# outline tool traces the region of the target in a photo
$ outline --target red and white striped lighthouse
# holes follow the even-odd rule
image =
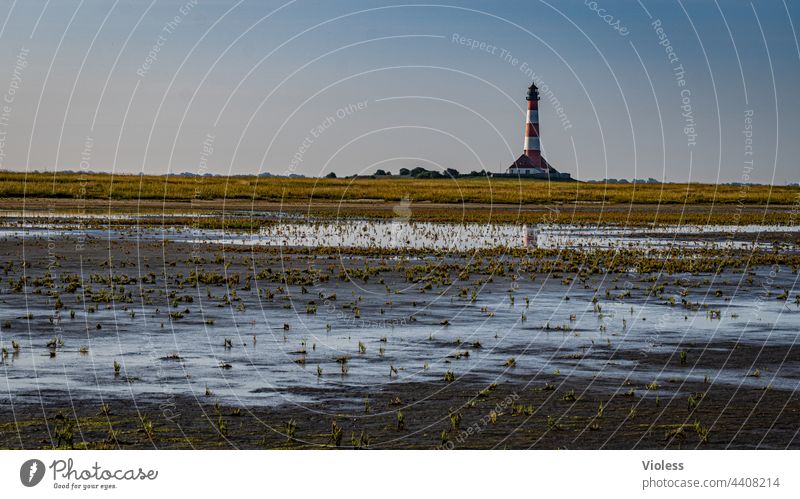
[[[536,168],[542,168],[539,132],[538,105],[539,98],[538,89],[533,82],[528,89],[527,97],[528,105],[526,120],[524,147],[524,155],[528,157],[532,166]]]
[[[528,89],[526,98],[528,103],[526,117],[523,154],[508,168],[506,174],[511,175],[540,178],[554,180],[570,180],[570,173],[561,173],[554,169],[541,154],[540,129],[538,110],[539,94],[537,86],[533,82]]]

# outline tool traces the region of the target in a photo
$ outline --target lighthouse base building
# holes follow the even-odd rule
[[[534,176],[542,178],[565,179],[571,179],[570,173],[563,173],[558,171],[549,164],[544,157],[540,157],[540,162],[537,166],[528,155],[522,154],[507,170],[506,174],[517,176]]]
[[[533,82],[527,92],[528,107],[525,126],[525,138],[523,154],[500,176],[509,176],[555,180],[572,180],[570,174],[559,172],[548,163],[541,153],[540,144],[540,131],[538,115],[538,104],[539,98],[538,89]]]

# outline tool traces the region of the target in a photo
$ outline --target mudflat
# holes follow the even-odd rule
[[[585,249],[566,251],[425,251],[231,246],[143,236],[140,231],[123,229],[109,238],[73,228],[55,233],[8,233],[0,241],[3,269],[0,293],[3,389],[0,393],[0,446],[7,448],[359,448],[797,448],[800,425],[798,324],[800,298],[793,295],[800,262],[795,250],[756,247],[676,253],[626,252]]]

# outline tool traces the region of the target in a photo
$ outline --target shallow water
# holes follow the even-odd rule
[[[53,317],[52,302],[29,287],[25,294],[9,292],[13,271],[3,279],[0,313],[11,325],[0,330],[0,343],[11,352],[1,365],[0,398],[36,403],[46,397],[96,400],[108,397],[160,398],[186,394],[205,399],[207,388],[216,400],[247,405],[297,404],[324,398],[326,389],[344,386],[356,389],[409,381],[442,381],[446,370],[486,384],[509,381],[540,383],[541,376],[559,372],[559,379],[595,379],[599,385],[619,387],[626,378],[640,385],[657,381],[659,389],[645,394],[678,394],[684,380],[703,380],[737,386],[795,389],[800,378],[800,366],[791,363],[772,366],[759,377],[747,376],[761,365],[725,365],[718,368],[693,368],[693,359],[705,349],[724,349],[732,343],[790,348],[798,339],[800,308],[792,302],[765,298],[763,284],[769,281],[769,289],[794,289],[797,274],[786,269],[770,276],[771,268],[756,269],[753,285],[741,285],[745,275],[730,272],[715,276],[669,275],[669,279],[709,280],[689,290],[688,300],[706,305],[695,312],[637,292],[624,301],[600,299],[601,311],[594,302],[595,288],[644,289],[643,275],[597,276],[585,284],[564,285],[559,277],[520,278],[497,277],[482,284],[475,300],[459,295],[460,281],[425,292],[422,282],[411,284],[398,272],[385,272],[386,283],[332,280],[305,286],[286,285],[287,294],[265,299],[263,289],[275,290],[277,284],[254,279],[250,290],[238,289],[236,299],[227,304],[220,301],[227,288],[202,285],[180,289],[159,274],[153,284],[128,286],[133,293],[130,302],[84,304],[67,303],[77,316],[62,312]],[[129,257],[139,263],[130,273],[141,277],[151,271],[187,274],[192,267],[145,267],[150,258],[132,250]],[[55,273],[109,274],[106,268],[66,258]],[[160,290],[177,292],[177,297],[192,296],[192,301],[171,306]],[[178,238],[170,250],[181,259],[189,254],[190,246]],[[52,358],[46,342],[59,335],[64,343]],[[689,365],[679,365],[678,351],[691,344]],[[667,353],[672,360],[653,366],[643,360]],[[361,258],[341,256],[352,269],[366,265]],[[224,272],[254,273],[246,265],[238,264]],[[288,256],[281,264],[306,266]],[[153,304],[140,299],[139,290],[154,298]],[[120,376],[114,375],[113,361],[122,363]],[[182,318],[170,318],[169,313],[187,309]],[[348,357],[346,375],[337,359]],[[314,261],[319,268],[329,264],[328,258]],[[504,365],[511,356],[517,361],[512,369]],[[310,300],[315,302],[316,313],[307,313]],[[19,353],[12,352],[11,340],[20,344]],[[710,317],[708,309],[720,311],[720,318]],[[423,260],[411,259],[403,265],[421,264]],[[27,274],[40,275],[35,266]],[[335,293],[337,300],[324,299]]]
[[[671,248],[752,250],[774,248],[769,236],[777,234],[798,234],[800,227],[762,225],[705,227],[692,225],[645,228],[632,228],[605,226],[558,225],[470,224],[406,222],[380,222],[359,220],[328,222],[283,222],[266,224],[256,233],[172,226],[119,228],[113,226],[110,218],[108,228],[82,227],[78,218],[71,222],[48,223],[6,218],[4,227],[0,227],[0,238],[46,238],[61,237],[79,232],[86,237],[114,239],[127,238],[181,241],[196,245],[217,244],[280,247],[319,247],[421,249],[455,251],[503,248],[584,249],[621,249],[662,250]],[[797,244],[781,243],[780,250],[797,251]]]

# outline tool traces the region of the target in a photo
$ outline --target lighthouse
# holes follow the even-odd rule
[[[507,175],[540,178],[565,180],[570,179],[570,174],[558,172],[550,165],[541,154],[540,128],[538,108],[539,98],[539,91],[534,82],[528,88],[526,99],[527,103],[527,111],[526,115],[523,154],[507,169]]]
[[[542,162],[540,146],[539,131],[538,104],[539,98],[538,89],[533,82],[528,89],[526,100],[528,104],[526,119],[524,146],[524,156],[530,159],[530,164],[537,168],[541,168]]]

